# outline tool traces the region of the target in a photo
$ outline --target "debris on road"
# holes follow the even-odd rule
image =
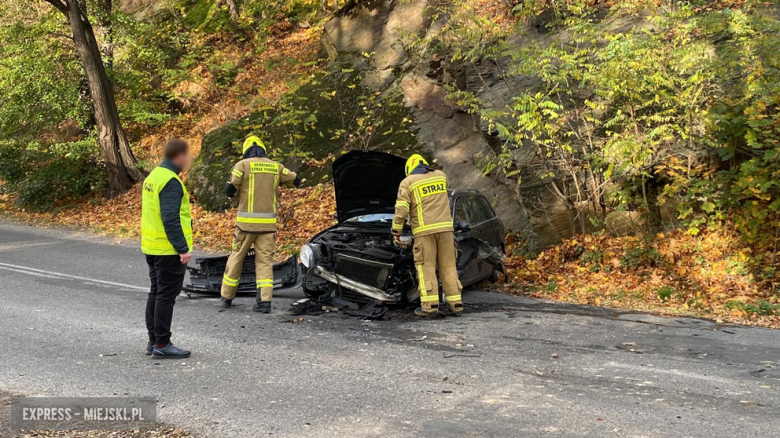
[[[362,307],[355,303],[336,297],[326,297],[318,299],[304,299],[293,302],[291,311],[295,315],[320,315],[324,313],[332,311],[343,312],[344,314],[361,318],[365,320],[380,320],[384,319],[387,313],[388,309],[384,303],[377,301],[372,301]]]

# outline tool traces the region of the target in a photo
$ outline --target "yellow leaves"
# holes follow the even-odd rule
[[[504,288],[508,292],[525,291],[538,298],[553,299],[582,304],[598,305],[671,314],[684,314],[722,319],[729,322],[776,327],[780,327],[780,312],[772,315],[760,315],[749,309],[759,300],[767,300],[767,294],[751,272],[760,272],[761,265],[751,266],[759,252],[745,246],[731,227],[720,230],[702,230],[699,236],[694,237],[680,230],[655,234],[648,245],[661,256],[658,262],[641,261],[635,266],[631,266],[630,254],[647,244],[642,236],[627,236],[617,237],[593,235],[579,236],[547,249],[536,256],[512,256],[514,248],[525,243],[510,233],[507,238],[507,261],[509,285]],[[735,265],[744,266],[742,273],[735,273]],[[739,308],[734,308],[733,302],[741,303]],[[627,261],[625,267],[620,259]]]

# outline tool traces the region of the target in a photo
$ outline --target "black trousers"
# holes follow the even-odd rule
[[[186,266],[181,263],[179,255],[172,255],[158,256],[146,255],[146,259],[149,269],[149,275],[151,282],[151,286],[147,301],[146,312],[146,324],[150,342],[166,346],[170,341],[171,334],[170,329],[176,297],[180,294],[185,275]]]

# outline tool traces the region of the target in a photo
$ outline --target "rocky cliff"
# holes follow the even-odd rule
[[[522,186],[494,175],[484,175],[477,164],[483,157],[494,155],[486,125],[475,117],[446,102],[443,78],[456,76],[456,83],[495,105],[505,105],[511,97],[509,86],[522,87],[522,82],[510,85],[494,68],[484,67],[479,75],[457,65],[443,66],[441,61],[425,62],[411,58],[403,43],[415,38],[424,38],[426,34],[439,30],[447,18],[441,17],[434,20],[427,1],[406,2],[386,0],[361,3],[326,22],[322,40],[323,49],[332,58],[371,53],[370,72],[367,76],[367,85],[381,91],[396,87],[402,91],[406,103],[412,110],[420,144],[430,154],[449,176],[454,187],[476,188],[493,201],[497,213],[510,229],[530,231],[536,246],[544,246],[558,240],[561,234],[566,235],[565,225],[559,230],[549,229],[547,218],[535,218],[524,203]]]

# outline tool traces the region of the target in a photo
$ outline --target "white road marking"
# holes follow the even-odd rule
[[[149,288],[120,283],[83,277],[61,273],[48,271],[22,266],[4,263],[0,263],[0,269],[41,277],[55,279],[63,279],[76,280],[109,287],[118,287],[120,288],[148,292]]]
[[[26,243],[22,242],[0,244],[0,251],[23,249],[34,247],[45,246],[56,244],[60,242],[54,241],[49,241],[45,242],[30,242]]]

